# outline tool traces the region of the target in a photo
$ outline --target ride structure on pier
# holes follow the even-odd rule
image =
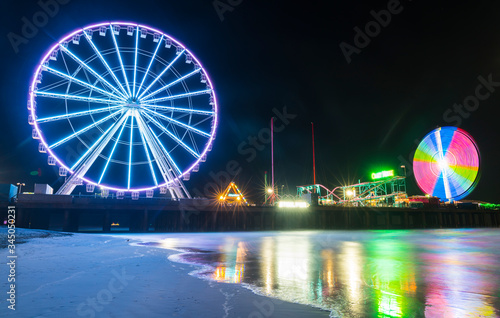
[[[380,206],[384,207],[391,206],[396,206],[401,207],[406,206],[408,199],[406,191],[406,176],[394,176],[393,170],[372,174],[372,181],[364,182],[360,182],[356,184],[338,186],[331,190],[320,184],[297,186],[297,197],[307,200],[310,194],[318,194],[318,205],[335,205],[337,204],[351,206]]]

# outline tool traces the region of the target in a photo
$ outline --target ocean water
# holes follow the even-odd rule
[[[352,231],[311,231],[159,234],[139,236],[143,243],[182,252],[169,258],[174,261],[202,265],[194,274],[203,279],[243,285],[260,294],[284,300],[322,308],[331,312],[333,317],[496,317],[500,315],[500,229],[447,229],[442,230]]]

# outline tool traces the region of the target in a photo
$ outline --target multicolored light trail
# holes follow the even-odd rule
[[[417,184],[424,193],[438,197],[443,201],[458,200],[467,196],[475,187],[479,178],[479,172],[480,158],[478,148],[474,140],[468,133],[461,129],[454,127],[442,127],[434,130],[425,136],[419,145],[414,155],[413,168]]]

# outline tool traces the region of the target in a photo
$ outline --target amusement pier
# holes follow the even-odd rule
[[[314,124],[311,122],[313,180],[311,184],[296,185],[296,193],[283,194],[275,183],[274,130],[278,127],[274,116],[270,120],[271,159],[269,181],[266,171],[264,188],[255,203],[250,202],[233,180],[221,185],[220,193],[202,198],[192,196],[186,184],[207,160],[212,149],[220,120],[217,96],[210,76],[194,53],[173,37],[154,28],[130,22],[106,22],[86,26],[67,35],[48,50],[38,63],[30,84],[27,104],[29,124],[39,152],[47,157],[47,164],[54,167],[63,183],[55,192],[49,184],[35,184],[33,192],[21,192],[25,183],[3,184],[0,192],[2,205],[15,207],[17,211],[16,226],[64,231],[110,232],[115,231],[148,232],[287,230],[294,229],[372,229],[466,227],[499,227],[498,205],[477,201],[464,201],[479,182],[480,162],[479,149],[471,135],[458,127],[439,127],[427,134],[418,145],[411,168],[398,164],[396,169],[373,172],[367,181],[327,188],[317,182],[314,143]],[[411,169],[422,195],[408,196],[406,187],[407,169]],[[3,224],[11,222],[3,208]]]

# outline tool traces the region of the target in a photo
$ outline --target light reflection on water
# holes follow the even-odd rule
[[[499,310],[500,252],[497,248],[500,242],[500,231],[489,229],[470,230],[388,231],[324,231],[182,234],[165,234],[157,237],[161,247],[172,249],[193,249],[198,252],[183,254],[179,257],[185,262],[208,265],[210,269],[198,273],[199,276],[217,281],[231,283],[243,283],[259,293],[281,299],[320,307],[331,311],[337,315],[349,317],[484,317],[497,317]],[[151,239],[150,235],[141,239]]]

